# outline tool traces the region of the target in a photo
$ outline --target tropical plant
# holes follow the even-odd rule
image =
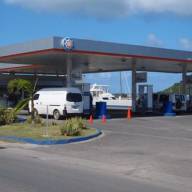
[[[28,105],[28,103],[31,98],[28,98],[24,99],[20,101],[19,102],[14,108],[13,110],[14,110],[16,114],[17,114]]]
[[[33,121],[35,125],[38,125],[45,126],[45,123],[41,117],[37,115],[34,120],[31,118],[31,116],[27,118],[26,123],[31,124],[32,124]]]
[[[0,125],[5,125],[10,124],[16,121],[16,115],[14,110],[12,109],[7,109],[1,108],[0,111]]]
[[[8,82],[8,86],[7,86],[9,94],[15,94],[19,92],[26,93],[30,96],[29,97],[19,102],[15,108],[15,113],[17,113],[22,109],[28,104],[29,100],[31,100],[31,114],[32,122],[35,118],[34,109],[34,102],[33,97],[35,92],[36,86],[38,80],[37,78],[34,87],[31,82],[27,80],[23,79],[13,79]]]
[[[28,94],[32,93],[33,89],[33,87],[30,81],[23,79],[12,79],[14,80],[10,80],[8,83],[8,87],[7,85],[8,91],[10,93],[14,93],[14,94],[18,92],[23,92],[21,91],[25,92],[30,93]]]
[[[60,127],[61,135],[70,136],[79,136],[81,134],[81,130],[86,128],[86,126],[84,120],[81,118],[72,118],[67,120],[63,123],[65,124],[60,125]]]

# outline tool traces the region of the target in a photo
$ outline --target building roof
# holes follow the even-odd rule
[[[72,39],[73,43],[73,48],[70,50],[65,50],[62,44],[63,37],[52,37],[46,39],[38,40],[1,47],[0,48],[0,64],[0,72],[4,72],[8,71],[30,73],[49,73],[66,74],[67,57],[72,57],[73,69],[75,71],[86,73],[97,72],[118,71],[131,70],[132,62],[136,62],[136,67],[138,71],[163,72],[168,72],[175,73],[182,72],[184,63],[187,67],[187,71],[192,72],[192,52],[158,48],[134,45],[114,43],[98,41],[78,39]],[[7,63],[14,64],[14,65],[7,67]]]

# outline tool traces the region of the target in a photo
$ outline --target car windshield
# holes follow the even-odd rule
[[[39,94],[35,94],[33,98],[33,100],[38,100],[39,98]]]

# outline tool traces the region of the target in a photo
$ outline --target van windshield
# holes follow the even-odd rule
[[[82,97],[80,93],[68,93],[67,96],[67,101],[72,102],[81,102],[82,101]]]

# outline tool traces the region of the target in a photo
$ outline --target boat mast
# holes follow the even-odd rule
[[[122,75],[120,71],[120,93],[122,97]]]

